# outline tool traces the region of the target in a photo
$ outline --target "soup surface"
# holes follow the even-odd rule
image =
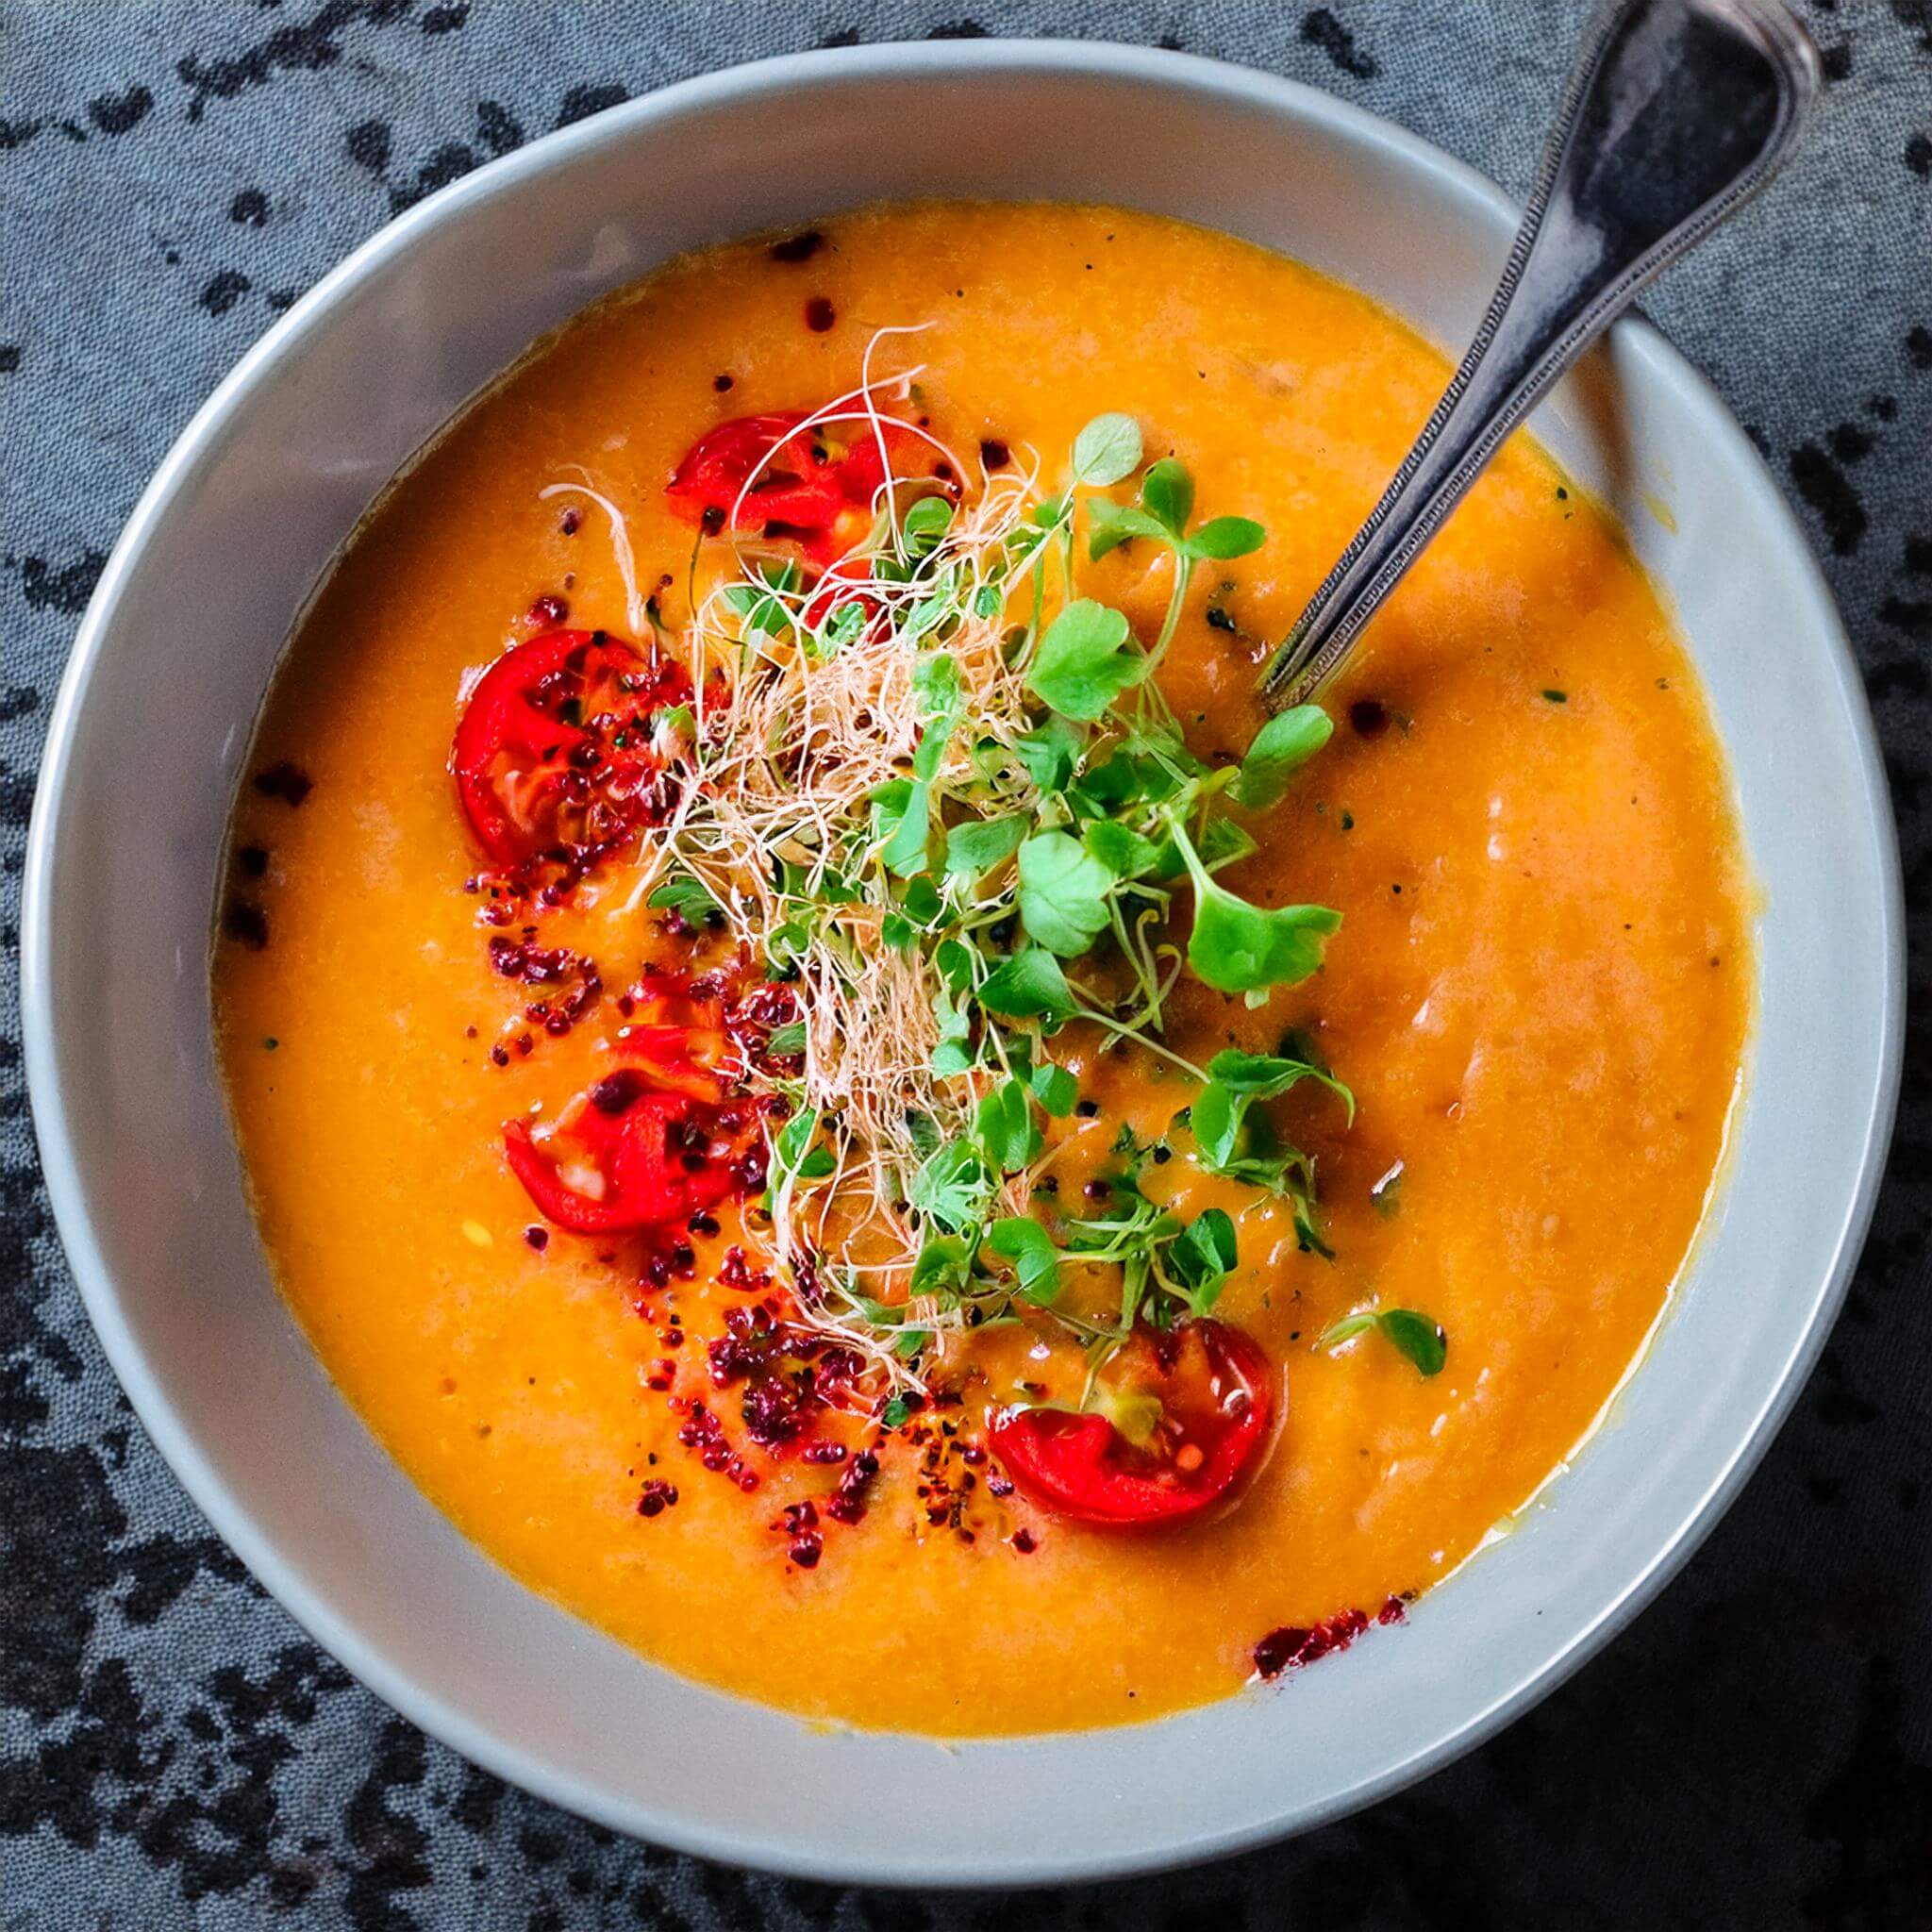
[[[1402,1614],[1556,1470],[1599,1415],[1666,1303],[1717,1172],[1750,1017],[1753,955],[1723,761],[1684,653],[1616,531],[1524,438],[1514,439],[1388,608],[1342,685],[1259,747],[1256,673],[1359,522],[1444,384],[1444,361],[1361,295],[1241,242],[1141,215],[1074,208],[912,207],[683,259],[575,321],[464,415],[382,501],[308,613],[268,705],[240,804],[214,977],[221,1041],[242,1150],[278,1281],[331,1374],[401,1464],[467,1534],[516,1574],[672,1669],[812,1717],[952,1736],[1109,1724],[1204,1703]],[[1001,999],[986,976],[1018,959],[1059,985]]]

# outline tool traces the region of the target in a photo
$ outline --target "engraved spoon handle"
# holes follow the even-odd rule
[[[1655,274],[1707,234],[1764,183],[1783,159],[1820,87],[1817,48],[1779,0],[1616,0],[1598,12],[1567,85],[1515,242],[1486,316],[1453,380],[1386,491],[1262,674],[1260,692],[1273,709],[1302,701],[1336,675],[1369,621],[1512,429]]]

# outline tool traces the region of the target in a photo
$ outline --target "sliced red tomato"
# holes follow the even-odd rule
[[[1275,1374],[1262,1350],[1241,1329],[1202,1318],[1163,1335],[1141,1328],[1117,1361],[1106,1394],[1117,1418],[1139,1412],[1134,1441],[1105,1413],[1023,1407],[1001,1412],[991,1424],[991,1441],[1013,1480],[1033,1500],[1063,1516],[1092,1525],[1126,1529],[1173,1524],[1196,1515],[1229,1494],[1257,1465],[1267,1444],[1274,1416]]]
[[[884,419],[876,431],[871,424],[817,425],[807,430],[803,412],[771,412],[732,419],[705,433],[678,463],[666,489],[674,510],[714,534],[727,526],[794,540],[817,561],[827,564],[862,527],[856,516],[841,529],[849,512],[868,509],[886,476],[885,456],[911,439],[904,425]]]
[[[694,992],[684,974],[647,972],[631,994],[627,1021],[617,1035],[617,1051],[657,1087],[705,1101],[722,1100],[727,1080],[739,1070],[739,1058],[725,1030],[725,1003],[721,993]]]
[[[504,1129],[506,1159],[541,1212],[558,1226],[581,1234],[605,1236],[683,1223],[725,1198],[734,1189],[732,1169],[738,1150],[710,1108],[685,1093],[658,1091],[639,1068],[621,1066],[577,1097],[549,1135],[540,1141],[524,1120],[509,1121]]]
[[[495,864],[509,869],[553,850],[571,853],[580,863],[619,842],[653,810],[652,783],[663,768],[651,747],[653,715],[660,709],[690,702],[692,689],[685,668],[602,632],[557,629],[517,645],[496,659],[474,688],[458,726],[450,759],[464,812],[479,842]]]

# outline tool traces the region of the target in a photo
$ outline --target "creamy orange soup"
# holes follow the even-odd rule
[[[687,450],[723,422],[855,393],[946,445],[893,431],[899,506],[1058,503],[1083,425],[1118,411],[1139,431],[1130,473],[1077,493],[1072,590],[1129,620],[1124,663],[1142,664],[1163,627],[1175,558],[1145,534],[1090,562],[1091,502],[1143,506],[1151,459],[1173,456],[1192,475],[1196,519],[1253,518],[1266,541],[1193,570],[1153,696],[1211,774],[1244,754],[1261,724],[1256,673],[1357,526],[1447,379],[1443,358],[1357,292],[1234,240],[1115,209],[929,206],[873,212],[678,261],[575,320],[465,413],[383,498],[306,615],[268,704],[241,802],[214,974],[222,1049],[242,1151],[276,1278],[331,1374],[403,1467],[469,1536],[518,1576],[673,1670],[813,1718],[955,1736],[1117,1724],[1217,1699],[1401,1609],[1466,1557],[1559,1466],[1599,1416],[1665,1307],[1718,1171],[1751,1010],[1752,959],[1738,834],[1720,750],[1671,621],[1613,525],[1524,437],[1512,440],[1389,607],[1325,708],[1337,729],[1264,809],[1212,804],[1259,842],[1215,878],[1256,908],[1318,904],[1341,915],[1317,970],[1243,994],[1187,969],[1188,883],[1171,880],[1158,1053],[1084,1022],[1025,1038],[1072,1078],[1028,1118],[1044,1149],[985,1185],[960,1245],[1027,1199],[1065,1246],[1064,1216],[1226,1214],[1238,1249],[1210,1313],[1265,1357],[1270,1424],[1212,1505],[1128,1532],[1081,1522],[999,1446],[1001,1418],[1111,1415],[1108,1457],[1168,1487],[1202,1481],[1238,1400],[1199,1434],[1145,1438],[1158,1361],[1208,1309],[1152,1290],[1133,1344],[1086,1381],[1122,1304],[1119,1268],[1067,1262],[1051,1309],[1013,1293],[1013,1258],[981,1248],[968,1314],[919,1303],[880,1237],[858,1367],[759,1348],[758,1307],[791,1324],[802,1291],[760,1205],[780,1113],[739,1109],[730,1191],[661,1226],[579,1234],[548,1214],[506,1157],[515,1121],[553,1183],[594,1198],[606,1179],[567,1157],[573,1103],[622,1059],[644,969],[701,974],[729,949],[714,922],[653,904],[665,824],[625,825],[577,879],[508,882],[451,778],[452,738],[483,667],[561,626],[691,661],[695,604],[749,560],[808,591],[835,547],[862,546],[877,501],[862,457],[837,528],[708,520],[666,490]],[[1332,1069],[1356,1107],[1307,1077],[1252,1119],[1313,1159],[1313,1200],[1208,1168],[1188,1125],[1208,1061],[1230,1046]],[[801,1179],[790,1211],[822,1257],[869,1213],[918,1214],[883,1197],[800,1220]],[[799,1063],[754,1077],[714,1034],[701,1091],[776,1092]],[[1102,1001],[1126,998],[1107,937],[1058,963]],[[988,619],[1027,662],[1030,579]],[[816,488],[868,440],[848,425],[801,466]],[[675,675],[645,733],[660,750],[678,739]],[[1048,920],[1035,900],[1026,925],[979,933],[988,960]],[[753,1364],[713,1350],[732,1316]],[[857,608],[846,647],[890,621]],[[854,1012],[885,1035],[861,974]]]

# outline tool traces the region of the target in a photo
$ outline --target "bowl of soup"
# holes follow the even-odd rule
[[[31,1084],[53,1205],[95,1324],[147,1427],[217,1527],[315,1637],[398,1709],[492,1771],[615,1827],[706,1855],[829,1878],[973,1885],[1120,1873],[1234,1849],[1343,1813],[1448,1760],[1556,1684],[1662,1585],[1745,1478],[1819,1349],[1866,1226],[1897,1083],[1901,1002],[1896,847],[1863,696],[1826,591],[1772,479],[1708,389],[1645,325],[1624,323],[1501,455],[1329,691],[1271,718],[1255,676],[1397,463],[1486,300],[1514,221],[1497,192],[1413,138],[1302,87],[1187,58],[1074,44],[941,43],[765,62],[632,103],[484,169],[385,229],[265,336],[183,435],[106,569],[58,701],[34,826],[24,943]]]

